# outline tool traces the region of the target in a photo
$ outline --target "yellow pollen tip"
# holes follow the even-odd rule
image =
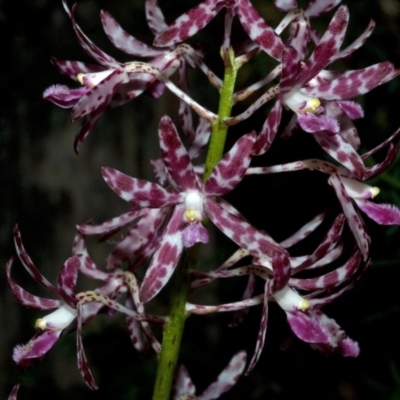
[[[77,79],[81,85],[84,85],[83,79],[84,75],[83,73],[79,73],[77,76]]]
[[[307,105],[305,109],[303,110],[304,112],[315,113],[318,108],[320,107],[321,103],[319,99],[317,98],[311,98],[307,103]]]
[[[188,222],[193,222],[197,219],[196,216],[196,210],[194,209],[186,209],[185,212],[185,217]]]
[[[371,198],[373,198],[379,194],[380,193],[380,189],[377,187],[372,187],[371,190]]]
[[[41,318],[40,318],[36,320],[35,324],[35,328],[39,329],[44,330],[46,329],[46,325],[45,321]]]
[[[305,311],[310,308],[311,305],[309,301],[304,299],[302,299],[299,304],[298,307],[299,310],[304,311]]]

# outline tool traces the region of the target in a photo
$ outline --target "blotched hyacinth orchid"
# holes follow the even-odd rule
[[[127,33],[108,12],[101,10],[101,20],[105,32],[114,47],[141,61],[120,62],[98,48],[84,33],[75,19],[75,5],[70,8],[67,0],[61,0],[80,45],[97,65],[52,59],[59,72],[83,85],[75,90],[62,85],[52,86],[44,92],[44,98],[61,107],[72,109],[72,120],[82,119],[82,127],[75,139],[76,151],[106,109],[119,106],[145,93],[153,97],[161,97],[166,87],[178,98],[175,116],[180,122],[178,129],[169,116],[163,116],[159,124],[158,137],[162,158],[151,161],[157,183],[131,177],[111,167],[102,167],[103,178],[114,193],[131,204],[128,211],[101,224],[78,224],[72,253],[59,272],[56,287],[44,278],[25,251],[18,228],[14,230],[15,247],[21,263],[32,277],[57,298],[47,299],[30,294],[11,278],[12,258],[7,265],[7,279],[12,292],[18,301],[27,307],[55,311],[37,320],[36,327],[42,331],[23,346],[15,346],[13,359],[24,368],[46,354],[65,333],[76,327],[78,369],[90,389],[98,388],[87,363],[82,341],[82,326],[101,312],[111,314],[117,311],[125,316],[128,333],[134,347],[141,352],[152,348],[159,358],[153,400],[169,400],[174,385],[174,400],[216,399],[232,387],[244,371],[247,355],[242,351],[236,354],[214,382],[199,396],[184,366],[176,368],[185,319],[191,314],[234,312],[231,327],[243,322],[250,306],[262,305],[261,319],[254,352],[245,372],[249,374],[260,358],[267,332],[269,303],[274,302],[284,311],[293,334],[321,352],[356,357],[360,348],[336,322],[322,312],[321,308],[351,289],[370,263],[370,237],[358,209],[379,224],[400,224],[400,210],[394,206],[371,202],[380,191],[366,182],[387,170],[397,156],[398,147],[394,142],[400,130],[366,153],[359,154],[361,143],[354,121],[363,116],[363,109],[353,99],[396,77],[400,71],[387,61],[361,69],[341,72],[327,69],[337,60],[343,61],[364,44],[373,31],[374,21],[350,44],[342,49],[350,16],[347,6],[338,7],[323,35],[312,25],[313,19],[334,9],[341,0],[310,0],[302,10],[296,0],[273,0],[274,5],[285,14],[275,29],[268,24],[249,0],[203,0],[168,24],[157,0],[145,0],[146,19],[155,39],[151,47]],[[317,215],[285,240],[277,241],[261,228],[253,226],[237,209],[222,197],[234,190],[247,175],[264,174],[313,170],[324,173],[343,211],[339,216],[328,211]],[[280,165],[265,166],[266,157],[258,157],[259,166],[251,166],[253,156],[263,155],[269,151],[281,127],[283,109],[290,113],[290,121],[281,134],[289,139],[296,126],[311,134],[331,161],[317,157],[301,160],[299,156]],[[183,44],[206,27],[221,10],[226,11],[220,53],[224,73],[222,79],[206,65],[208,46]],[[247,277],[246,289],[233,302],[214,305],[194,304],[188,294],[213,282],[239,276]],[[233,255],[216,269],[209,260],[204,272],[196,269],[200,245],[209,241],[210,222],[238,247]],[[236,91],[235,84],[239,69],[263,52],[272,59],[275,67],[257,82]],[[196,102],[191,93],[190,69],[200,69],[220,97],[217,113]],[[251,117],[255,111],[271,100],[275,100],[261,129],[237,130],[239,137],[228,152],[224,149],[229,127]],[[98,235],[103,242],[116,233],[121,234],[105,261],[106,272],[99,268],[89,255],[85,241],[86,235]],[[173,274],[169,317],[146,314],[147,305],[165,286]],[[323,223],[332,225],[310,250],[295,253],[292,247],[322,229]],[[101,283],[95,290],[75,292],[79,272]],[[238,115],[232,115],[232,106],[267,86],[263,94]],[[232,43],[232,27],[237,17],[247,37],[239,43]],[[383,149],[388,152],[382,161],[366,166],[365,160]],[[163,344],[152,330],[152,323],[163,325]],[[346,222],[355,240],[341,240]],[[268,196],[268,179],[263,175],[264,185],[258,194]],[[15,385],[8,400],[16,400],[19,385]],[[205,162],[194,163],[206,148]],[[267,196],[262,214],[271,212]],[[142,282],[135,277],[138,269],[142,270]],[[169,79],[176,73],[177,84]]]

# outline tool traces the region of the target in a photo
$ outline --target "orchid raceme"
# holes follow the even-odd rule
[[[50,283],[38,270],[24,248],[18,226],[14,230],[15,249],[20,262],[33,279],[54,296],[45,299],[28,292],[17,283],[13,258],[6,264],[6,277],[13,296],[25,307],[53,311],[37,319],[35,327],[40,331],[25,344],[14,347],[13,360],[24,370],[46,354],[68,333],[75,332],[78,370],[89,389],[98,389],[83,347],[83,325],[102,314],[122,314],[126,323],[127,337],[138,352],[155,354],[158,362],[152,400],[218,399],[234,387],[244,371],[248,376],[259,362],[274,318],[269,315],[270,302],[283,311],[292,335],[327,355],[359,356],[359,345],[321,309],[353,288],[371,263],[370,251],[374,243],[361,214],[382,225],[400,225],[400,208],[374,202],[381,189],[368,181],[381,177],[396,160],[399,130],[368,151],[361,139],[371,132],[359,133],[358,119],[370,117],[354,99],[396,78],[400,71],[388,60],[358,69],[345,70],[347,61],[372,34],[375,24],[372,20],[352,42],[344,46],[351,11],[338,0],[313,0],[300,4],[295,0],[274,0],[260,8],[250,0],[198,0],[195,5],[176,4],[167,14],[164,0],[146,0],[143,14],[154,40],[151,46],[131,35],[104,9],[99,14],[108,41],[129,61],[118,61],[91,42],[78,23],[74,11],[81,6],[60,0],[78,42],[94,63],[52,59],[60,73],[78,83],[74,88],[56,84],[46,89],[42,97],[60,107],[71,109],[71,119],[83,121],[75,140],[76,153],[100,117],[107,111],[146,94],[159,99],[168,88],[169,96],[151,118],[161,115],[154,149],[160,148],[162,157],[150,160],[139,157],[140,171],[150,165],[156,181],[133,177],[114,168],[112,159],[101,170],[105,183],[130,206],[125,212],[101,223],[93,223],[90,209],[87,222],[75,221],[77,231],[70,256],[58,272],[57,286]],[[193,368],[180,351],[186,322],[192,314],[232,313],[230,327],[251,323],[246,316],[253,306],[259,306],[260,318],[258,333],[247,337],[254,342],[235,344],[227,358],[232,360],[206,389],[199,395],[188,373]],[[283,179],[273,186],[271,175],[290,172],[297,177],[305,170],[324,174],[311,191]],[[218,252],[220,237],[229,239],[235,253],[220,265]],[[220,11],[224,14],[223,27],[210,35],[217,43],[198,43],[204,33],[218,24]],[[245,191],[249,175],[258,175],[257,192]],[[236,278],[245,282],[239,290],[225,284]],[[322,31],[317,18],[324,13],[330,18]],[[9,400],[16,400],[21,384],[11,388]],[[254,209],[253,215],[242,208],[244,198]],[[253,351],[249,364],[243,349],[246,345]],[[272,5],[278,9],[276,18],[266,14]],[[235,114],[235,105],[246,100],[245,108]],[[229,300],[219,300],[219,294],[229,290]],[[333,201],[327,201],[319,192],[326,189]],[[310,134],[319,146],[309,147]],[[294,129],[301,129],[306,134],[293,136]],[[275,203],[273,197],[281,195],[282,205]],[[216,44],[218,61],[211,59]],[[283,198],[277,188],[281,186],[287,191]],[[97,236],[100,243],[93,243],[91,236]],[[93,254],[91,246],[102,248]],[[220,286],[214,294],[214,282]],[[145,128],[143,135],[153,135]],[[107,325],[115,319],[106,317]],[[260,116],[263,107],[270,108]]]

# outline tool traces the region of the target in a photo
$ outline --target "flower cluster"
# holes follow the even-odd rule
[[[135,178],[108,166],[103,167],[102,174],[107,185],[130,206],[125,213],[101,224],[79,224],[71,256],[60,269],[56,287],[46,280],[27,254],[17,226],[14,233],[16,252],[21,263],[32,277],[57,299],[42,298],[24,291],[11,277],[12,258],[7,265],[8,283],[16,299],[25,306],[40,310],[56,310],[36,321],[37,334],[27,344],[14,348],[13,360],[24,369],[50,351],[63,334],[76,328],[78,367],[84,380],[91,389],[97,388],[84,353],[81,335],[84,323],[102,313],[119,312],[125,314],[131,342],[139,352],[151,348],[160,356],[158,375],[166,374],[163,365],[168,346],[179,345],[174,339],[181,336],[183,321],[191,314],[233,312],[233,326],[244,322],[248,307],[262,305],[261,321],[253,355],[245,372],[249,374],[259,359],[266,337],[269,302],[276,302],[285,313],[294,335],[321,352],[356,357],[360,348],[336,322],[322,312],[321,308],[352,288],[370,262],[370,237],[359,210],[379,224],[400,224],[400,210],[394,206],[370,202],[380,191],[364,182],[383,173],[394,162],[398,149],[395,142],[400,130],[370,151],[359,155],[360,139],[353,121],[364,116],[362,107],[352,100],[395,78],[400,71],[387,61],[360,69],[341,72],[330,68],[335,61],[344,59],[362,46],[374,29],[373,21],[352,44],[342,49],[349,20],[349,10],[338,1],[313,0],[302,10],[294,0],[274,0],[276,7],[286,14],[275,29],[268,24],[249,0],[205,0],[168,24],[156,0],[146,0],[146,18],[155,38],[152,47],[131,36],[105,11],[101,11],[101,20],[106,34],[115,47],[128,54],[148,61],[119,62],[96,46],[83,32],[66,0],[61,0],[80,45],[97,65],[52,59],[58,71],[81,84],[73,89],[60,85],[51,86],[43,93],[45,99],[61,107],[70,108],[72,120],[82,119],[82,126],[75,139],[75,151],[79,148],[106,109],[123,105],[144,93],[159,98],[167,88],[178,97],[179,105],[176,116],[162,116],[157,133],[162,157],[152,161],[156,183]],[[240,184],[248,175],[262,175],[267,183],[268,175],[299,170],[325,174],[342,212],[336,216],[331,211],[317,215],[285,240],[276,240],[261,227],[250,223],[224,196],[240,188]],[[254,159],[267,153],[279,133],[289,139],[299,128],[313,136],[323,151],[314,158],[267,166],[251,166]],[[234,385],[245,369],[246,354],[239,351],[211,386],[198,396],[184,366],[178,367],[175,378],[175,399],[215,399]],[[208,46],[195,48],[183,42],[199,33],[221,10],[226,14],[221,51],[224,74],[221,78],[207,66],[203,58]],[[248,277],[246,289],[234,302],[214,305],[194,304],[187,299],[188,290],[198,290],[216,281],[238,276]],[[227,261],[218,267],[196,268],[199,247],[209,242],[212,226],[232,241],[237,249]],[[220,91],[219,111],[209,110],[191,97],[188,75],[191,69],[198,69],[206,75],[212,87]],[[260,80],[235,92],[235,79],[241,66],[265,52],[277,65]],[[86,250],[85,237],[94,234],[104,239],[125,231],[105,260],[106,271],[96,266]],[[230,149],[223,153],[229,127],[251,117],[255,111],[273,101],[265,121],[250,132],[243,132]],[[176,275],[170,316],[149,315],[144,308],[162,289]],[[292,251],[293,246],[330,225],[313,250],[300,256]],[[78,273],[101,282],[97,289],[75,293]],[[311,20],[336,8],[325,33],[318,33]],[[260,90],[264,91],[243,113],[232,115],[232,106]],[[231,28],[236,17],[249,38],[241,43],[231,44]],[[165,326],[162,346],[151,328],[156,322]],[[386,158],[373,165],[365,160],[386,149]],[[354,243],[342,243],[343,230],[350,230]],[[163,380],[170,383],[163,398],[170,398],[173,372]],[[284,110],[291,114],[288,125],[280,126]],[[19,388],[17,384],[9,397],[15,400]],[[143,268],[142,281],[137,280],[135,272]],[[205,161],[196,161],[206,148]],[[169,332],[175,332],[173,343],[168,342]],[[272,212],[265,206],[263,213]]]

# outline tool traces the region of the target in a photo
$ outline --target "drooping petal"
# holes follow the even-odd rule
[[[185,223],[183,219],[184,209],[184,205],[177,205],[168,224],[158,247],[147,270],[140,289],[140,298],[142,303],[145,303],[151,300],[165,285],[168,281],[176,267],[183,249],[182,230]]]
[[[78,303],[77,312],[78,312],[77,317],[77,332],[76,336],[77,342],[77,356],[78,368],[81,375],[88,387],[93,390],[97,390],[98,388],[87,362],[86,356],[84,350],[82,339],[82,324],[83,320],[82,315],[83,314],[82,305]]]
[[[263,308],[262,312],[260,325],[257,338],[255,350],[251,360],[250,361],[247,369],[245,373],[248,376],[258,361],[261,355],[262,350],[264,346],[266,333],[267,329],[268,315],[268,311],[269,307],[268,306],[269,296],[271,292],[271,285],[270,281],[265,283],[264,291]]]
[[[353,206],[351,199],[347,194],[344,185],[341,183],[340,178],[337,174],[332,174],[329,179],[327,183],[331,184],[335,191],[339,201],[340,202],[350,228],[361,252],[365,261],[368,257],[370,239],[368,234],[367,229],[364,223],[359,216]]]
[[[156,208],[168,206],[179,202],[181,197],[179,193],[171,193],[162,187],[160,185],[139,179],[133,178],[109,167],[103,167],[102,170],[103,178],[113,191],[120,197],[126,201],[133,203],[139,207],[144,208]]]

